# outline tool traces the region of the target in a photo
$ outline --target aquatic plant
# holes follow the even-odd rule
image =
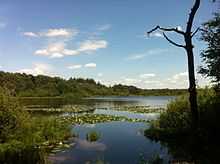
[[[141,119],[136,119],[128,118],[124,116],[117,116],[101,114],[92,114],[89,113],[85,114],[81,114],[73,116],[67,116],[63,117],[63,119],[72,123],[73,124],[86,124],[84,123],[93,124],[107,122],[117,121],[121,121],[136,122],[149,122],[149,121]]]
[[[101,134],[95,131],[90,131],[92,132],[87,133],[86,137],[87,141],[94,142],[100,139],[101,135]]]
[[[157,108],[155,107],[153,108],[149,106],[122,106],[120,107],[113,108],[113,110],[124,111],[126,111],[136,113],[144,113],[142,114],[147,113],[161,113],[165,110],[167,109],[161,108]]]

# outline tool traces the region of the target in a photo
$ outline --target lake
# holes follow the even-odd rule
[[[94,124],[89,124],[77,125],[73,126],[73,132],[79,136],[74,139],[74,146],[62,152],[60,152],[50,156],[49,159],[54,163],[73,164],[71,163],[82,164],[102,163],[119,164],[133,164],[142,162],[144,160],[151,161],[159,159],[163,160],[163,163],[168,163],[171,158],[172,160],[172,155],[169,154],[167,147],[160,144],[160,142],[154,142],[143,135],[144,130],[149,127],[149,123],[139,122],[130,122],[115,121],[111,122],[107,122]],[[170,100],[176,98],[172,96],[150,96],[148,97],[95,97],[86,99],[89,105],[95,107],[94,114],[102,114],[120,116],[125,116],[131,118],[136,118],[146,120],[152,120],[156,119],[159,115],[159,113],[135,113],[127,111],[119,111],[115,109],[121,106],[127,106],[131,107],[142,106],[152,107],[165,108],[167,104]],[[88,140],[88,133],[93,133],[98,134],[99,137],[94,141]]]

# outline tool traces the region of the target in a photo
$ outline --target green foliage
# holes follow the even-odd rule
[[[220,84],[220,13],[216,13],[213,19],[203,24],[204,29],[205,29],[202,33],[202,35],[201,40],[205,41],[207,43],[207,47],[201,54],[201,56],[206,66],[200,67],[199,73],[212,78],[213,82],[217,82],[215,83]]]
[[[188,97],[186,96],[182,96],[180,97],[168,104],[166,112],[162,113],[160,116],[159,122],[160,128],[164,129],[175,130],[184,130],[190,128],[191,121],[189,107]]]
[[[18,164],[29,163],[34,163],[43,164],[47,163],[47,161],[45,157],[45,153],[43,149],[40,149],[36,147],[29,145],[24,145],[23,143],[16,140],[13,140],[9,142],[1,145],[0,146],[0,163],[10,164],[14,164],[14,163]]]
[[[54,145],[65,139],[69,138],[71,135],[69,124],[64,120],[59,119],[55,117],[32,117],[25,111],[22,108],[17,102],[15,98],[11,98],[9,93],[7,90],[0,88],[0,163],[45,163],[45,155],[44,153],[48,145]]]
[[[172,134],[183,133],[187,132],[190,133],[192,129],[191,128],[191,113],[189,109],[191,109],[189,107],[188,96],[183,96],[177,98],[177,99],[168,104],[167,109],[164,113],[162,113],[159,119],[153,123],[151,129],[147,131],[152,134],[160,135],[160,134],[165,132]],[[208,136],[210,134],[217,133],[218,130],[220,130],[219,126],[220,120],[219,121],[220,113],[219,109],[220,103],[220,98],[213,89],[209,89],[207,88],[198,92],[198,105],[200,116],[200,122],[199,120],[200,128],[200,132],[204,134],[205,132]],[[155,131],[156,128],[156,133]]]
[[[22,110],[22,109],[16,101],[16,100],[10,98],[8,93],[7,90],[0,89],[0,131],[0,143],[2,143],[6,142],[15,136],[17,134],[14,132],[18,132],[18,129],[22,129],[26,124],[29,118],[29,117],[28,113]]]
[[[121,84],[110,87],[105,86],[99,83],[94,81],[93,79],[71,78],[67,80],[56,77],[51,77],[40,75],[36,76],[24,74],[14,73],[8,73],[0,71],[0,82],[4,88],[10,90],[12,96],[27,97],[63,97],[69,100],[78,99],[84,97],[93,96],[116,95],[124,96],[137,95],[145,95],[143,96],[152,95],[177,95],[182,94],[186,92],[186,90],[180,89],[173,89],[175,90],[167,89],[158,89],[146,90],[142,89],[132,86],[121,85]]]
[[[98,132],[94,131],[90,131],[92,132],[87,133],[86,137],[87,141],[92,142],[93,142],[97,141],[100,137],[101,136]]]

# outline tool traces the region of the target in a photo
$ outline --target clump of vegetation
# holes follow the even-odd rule
[[[100,133],[99,133],[95,131],[90,131],[92,132],[87,133],[86,137],[87,141],[92,142],[94,142],[100,139],[101,136]]]
[[[49,149],[53,148],[62,141],[69,138],[71,135],[69,125],[65,120],[61,120],[55,117],[43,118],[33,117],[19,105],[15,99],[10,99],[10,94],[7,90],[0,88],[0,141],[0,163],[46,163],[46,156],[45,156]]]
[[[141,114],[148,113],[160,113],[164,111],[166,109],[162,108],[152,108],[149,106],[121,106],[123,107],[114,108],[112,109],[119,111],[126,111],[134,113],[143,113]]]
[[[199,128],[196,130],[192,128],[192,122],[191,113],[189,109],[189,104],[187,96],[183,96],[178,98],[174,101],[169,104],[167,111],[161,114],[158,120],[154,121],[149,129],[145,130],[145,136],[155,141],[160,141],[161,144],[167,146],[168,150],[177,161],[183,159],[188,162],[197,162],[201,160],[201,163],[216,163],[217,158],[219,153],[220,153],[218,148],[219,142],[219,132],[220,128],[219,126],[220,122],[219,118],[220,114],[219,108],[220,104],[220,98],[216,92],[212,89],[206,89],[198,93],[198,107],[200,115],[199,124]]]
[[[220,99],[219,97],[213,89],[210,89],[206,88],[206,89],[199,92],[198,95],[198,106],[200,115],[199,124],[200,125],[198,131],[193,131],[192,126],[191,127],[192,123],[191,113],[189,109],[189,105],[188,98],[187,96],[183,96],[179,97],[175,100],[168,104],[167,109],[165,112],[160,115],[159,119],[153,122],[150,129],[146,130],[145,134],[150,137],[151,136],[158,138],[175,137],[180,136],[184,134],[190,135],[194,135],[195,133],[204,137],[212,136],[216,134],[216,136],[219,129],[220,131],[219,126],[220,120],[218,119],[220,115],[219,107],[220,105]]]

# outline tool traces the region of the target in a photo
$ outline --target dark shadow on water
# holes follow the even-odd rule
[[[217,138],[213,138],[205,141],[203,136],[198,136],[194,137],[190,136],[183,136],[185,135],[178,137],[172,137],[168,139],[166,138],[158,140],[152,139],[152,141],[158,142],[165,147],[167,147],[168,151],[168,152],[172,157],[171,163],[186,162],[190,163],[207,164],[219,164],[220,159],[219,158],[220,151],[219,147],[220,143]]]

